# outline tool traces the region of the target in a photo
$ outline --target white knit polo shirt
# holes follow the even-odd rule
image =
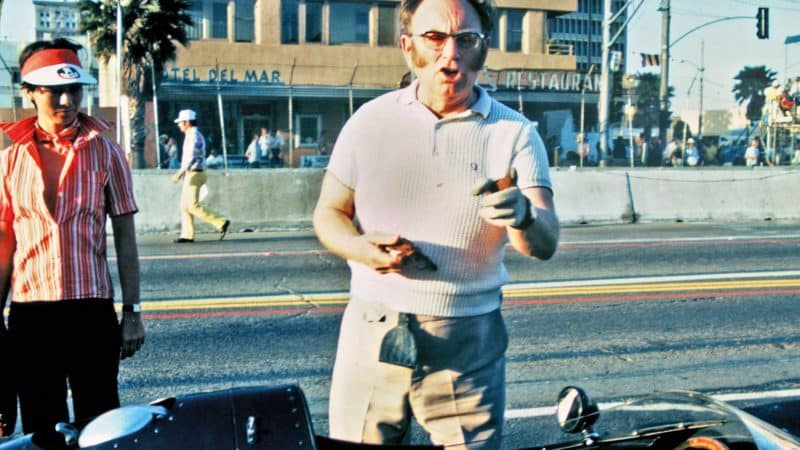
[[[398,274],[381,274],[362,264],[351,261],[351,295],[363,300],[380,302],[394,310],[409,313],[453,317],[483,314],[501,307],[500,289],[507,280],[507,272],[503,263],[507,236],[505,228],[491,225],[478,216],[479,199],[471,195],[471,188],[482,178],[500,179],[514,166],[518,174],[518,186],[522,189],[536,186],[551,189],[546,149],[532,122],[517,112],[492,99],[485,90],[476,86],[479,96],[472,108],[457,116],[440,119],[416,99],[416,81],[406,88],[385,94],[363,105],[346,123],[336,142],[328,168],[330,173],[355,192],[355,208],[358,224],[364,232],[378,231],[400,235],[410,240],[438,265],[437,272],[409,268]]]

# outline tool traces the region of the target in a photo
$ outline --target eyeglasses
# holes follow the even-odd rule
[[[48,94],[55,97],[59,97],[63,94],[66,93],[73,96],[82,93],[83,86],[80,84],[68,84],[70,85],[52,86],[38,86],[34,89],[41,94]]]
[[[409,34],[412,36],[421,37],[426,46],[433,50],[441,50],[450,37],[454,38],[456,44],[459,50],[466,51],[477,50],[481,45],[485,38],[484,34],[477,32],[469,31],[454,33],[447,33],[436,31],[427,31],[420,34]]]

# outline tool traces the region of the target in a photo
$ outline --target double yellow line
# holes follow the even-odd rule
[[[760,279],[758,280],[705,281],[684,282],[638,283],[619,285],[597,285],[569,287],[513,289],[508,291],[504,290],[504,297],[508,298],[531,297],[552,297],[598,295],[667,292],[706,291],[719,291],[788,288],[800,288],[800,279],[772,279],[766,280]]]
[[[594,284],[572,285],[550,286],[554,283],[532,283],[509,285],[503,290],[504,298],[509,299],[565,297],[636,294],[652,293],[729,291],[775,289],[800,289],[800,278],[783,279],[712,280],[698,281],[652,282],[635,282],[635,279],[624,282],[609,284],[601,280]],[[143,302],[142,307],[143,311],[152,313],[207,310],[224,310],[272,308],[343,307],[350,297],[346,291],[334,293],[302,294],[284,294],[264,296],[253,296],[229,298],[210,298],[152,301]]]

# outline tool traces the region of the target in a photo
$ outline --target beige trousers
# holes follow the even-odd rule
[[[500,311],[472,317],[450,318],[410,315],[410,327],[419,351],[415,369],[379,362],[378,358],[382,337],[397,324],[398,315],[379,304],[354,298],[349,302],[343,317],[332,381],[329,412],[330,436],[335,439],[374,444],[397,444],[408,443],[411,416],[428,432],[432,443],[458,449],[500,449],[505,402],[505,352],[509,338]]]
[[[194,239],[195,230],[194,225],[194,216],[212,225],[215,229],[219,230],[223,225],[226,219],[219,215],[203,208],[200,203],[199,198],[199,193],[200,189],[206,182],[206,176],[204,172],[198,172],[188,171],[184,177],[180,206],[181,210],[181,230],[180,237],[187,239]]]

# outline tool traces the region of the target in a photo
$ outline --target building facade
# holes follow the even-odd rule
[[[182,108],[193,108],[199,112],[200,127],[209,139],[211,149],[233,155],[242,155],[251,139],[262,128],[277,129],[287,137],[288,164],[298,166],[301,155],[328,153],[345,121],[362,104],[409,81],[411,76],[399,49],[399,0],[191,0],[189,14],[194,22],[188,27],[189,45],[179,48],[176,60],[166,68],[158,93],[157,110],[161,133],[179,137],[171,121]],[[596,105],[599,89],[599,69],[587,76],[589,64],[599,64],[599,53],[582,56],[582,50],[599,47],[602,0],[496,0],[499,12],[485,69],[478,80],[493,96],[536,122],[549,147],[562,131],[564,113],[573,117],[572,124],[583,116],[588,129],[597,122]],[[38,37],[68,36],[84,43],[85,38],[70,31],[77,18],[77,0],[35,0]],[[92,105],[114,107],[117,103],[114,59],[96,75],[100,82],[97,92],[87,96]],[[584,17],[592,37],[561,32],[568,18]],[[85,65],[97,67],[94,59],[87,56]],[[148,148],[149,160],[155,161],[153,148]],[[624,34],[617,46],[624,46]],[[151,137],[147,141],[150,147],[155,140]],[[151,110],[150,123],[156,122]]]
[[[224,140],[227,155],[242,155],[253,135],[262,128],[277,129],[287,137],[288,164],[298,166],[303,155],[328,153],[343,124],[360,105],[409,81],[410,74],[398,47],[399,35],[399,0],[194,0],[189,11],[194,23],[188,29],[190,44],[179,48],[176,60],[166,68],[158,93],[158,110],[161,133],[179,137],[171,121],[180,109],[193,108],[199,113],[199,127],[209,139],[211,150],[222,150]],[[496,98],[538,122],[544,138],[548,137],[547,111],[568,109],[577,119],[582,100],[586,102],[587,120],[596,120],[596,105],[599,86],[599,70],[587,77],[585,71],[578,71],[574,45],[553,45],[549,28],[554,18],[577,11],[579,0],[496,0],[499,13],[486,66],[478,81]],[[114,104],[114,90],[101,87],[100,104]],[[101,79],[113,80],[113,73],[100,74]]]
[[[549,40],[553,43],[559,43],[571,46],[576,59],[576,70],[581,71],[588,71],[593,64],[596,71],[600,69],[602,58],[602,29],[604,0],[578,0],[578,6],[577,11],[562,15],[551,17],[548,21]],[[627,10],[623,9],[627,0],[608,0],[612,2],[611,8],[613,16],[618,11],[623,10],[610,25],[610,35],[613,39],[627,19]],[[611,45],[610,50],[619,53],[621,67],[625,67],[627,40],[627,33],[623,32]]]
[[[58,37],[65,37],[70,38],[79,34],[79,29],[80,13],[78,5],[79,0],[33,0],[36,22],[35,27],[37,40],[50,39]]]

